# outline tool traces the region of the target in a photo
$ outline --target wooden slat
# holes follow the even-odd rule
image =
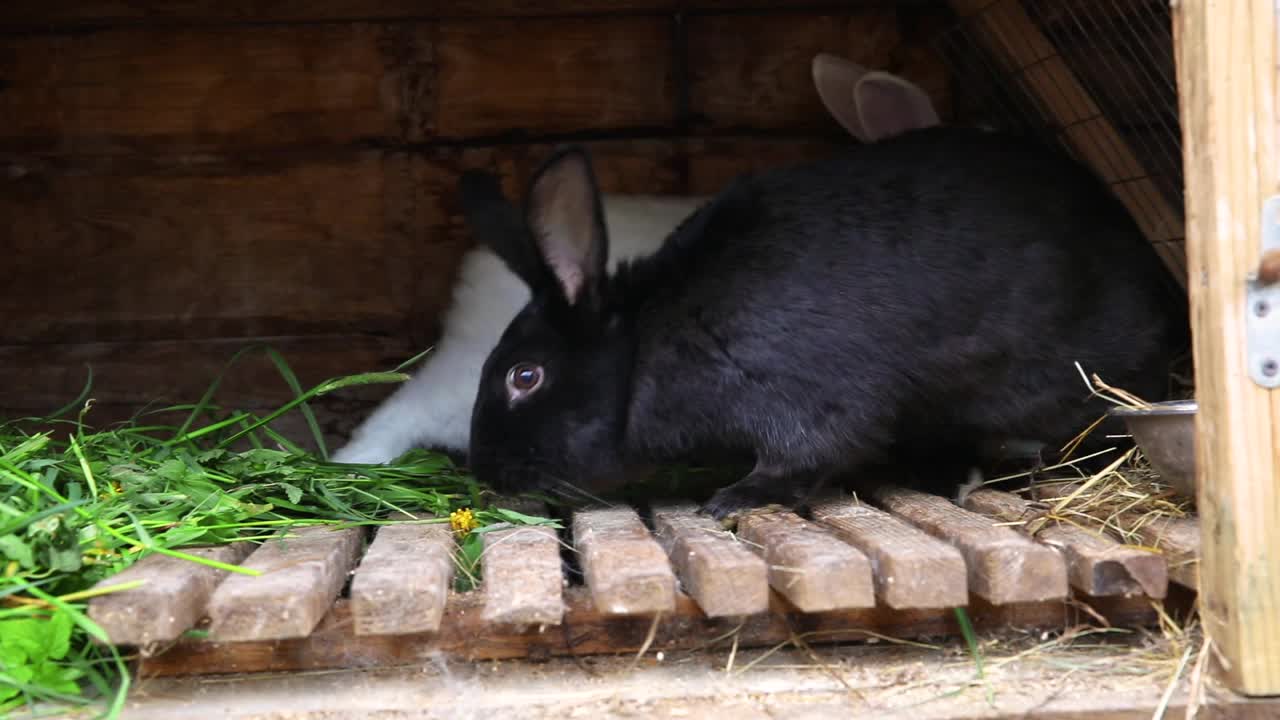
[[[101,581],[94,586],[95,590],[136,581],[144,581],[140,587],[98,596],[89,601],[88,616],[103,629],[112,643],[122,645],[143,645],[174,640],[204,617],[209,599],[216,587],[229,573],[225,571],[186,560],[153,553],[123,571]],[[254,549],[250,542],[215,547],[182,549],[185,553],[221,563],[238,564]]]
[[[1167,562],[1161,555],[1139,548],[1123,545],[1104,535],[1076,525],[1050,521],[1042,526],[1021,526],[1022,530],[1031,534],[1040,542],[1060,550],[1066,558],[1071,586],[1081,592],[1095,596],[1106,596],[1142,593],[1157,600],[1166,596],[1168,582]],[[986,489],[979,489],[967,495],[963,503],[966,508],[1004,522],[1024,522],[1034,520],[1039,514],[1032,504],[1010,493]]]
[[[969,591],[998,604],[1065,598],[1069,592],[1066,566],[1061,555],[1009,528],[996,525],[991,520],[961,509],[944,497],[901,488],[885,487],[875,493],[875,500],[892,513],[959,549],[967,564]]]
[[[155,402],[159,408],[169,404],[195,402],[248,341],[244,339],[94,343],[88,342],[0,346],[0,407],[47,412],[73,399],[84,386],[91,366],[93,375],[93,399],[101,405]],[[391,368],[420,351],[405,338],[347,335],[273,337],[266,343],[285,358],[304,389],[337,375]],[[281,378],[279,371],[264,352],[246,354],[229,369],[218,388],[217,402],[227,408],[276,408],[297,396]],[[363,396],[379,397],[378,389],[339,392],[341,401]],[[312,403],[323,407],[330,398],[323,395]],[[97,416],[93,411],[86,418],[92,423]]]
[[[263,571],[259,576],[232,575],[221,583],[209,601],[210,637],[221,641],[262,640],[306,636],[327,612],[344,585],[348,573],[354,564],[362,543],[361,528],[332,529],[323,525],[291,529],[284,537],[266,541],[248,557],[242,566]]]
[[[454,541],[449,523],[421,524],[406,522],[401,524],[381,526],[353,575],[350,591],[350,605],[356,635],[381,635],[438,631],[454,576]],[[418,520],[429,519],[431,515],[420,515],[410,518]]]
[[[1246,367],[1244,294],[1248,275],[1258,268],[1263,203],[1280,192],[1280,147],[1275,130],[1280,120],[1277,104],[1278,30],[1280,11],[1272,1],[1244,0],[1227,5],[1202,0],[1182,0],[1174,9],[1188,212],[1188,250],[1196,390],[1198,512],[1202,530],[1199,584],[1205,627],[1224,666],[1226,685],[1247,695],[1280,694],[1280,392],[1254,384]]]
[[[766,560],[771,587],[803,612],[814,612],[875,606],[875,588],[870,562],[862,552],[837,538],[827,530],[790,512],[761,512],[743,515],[737,522],[737,535]]]
[[[482,589],[484,596],[482,615],[488,621],[511,625],[560,625],[565,608],[563,593],[565,584],[559,537],[554,529],[545,527],[518,526],[485,534],[481,561]],[[503,498],[496,502],[497,506],[534,516],[547,516],[545,503],[522,498]]]
[[[455,196],[456,168],[419,157],[370,151],[314,155],[85,158],[66,163],[29,159],[9,165],[10,176],[0,179],[0,213],[8,222],[6,269],[10,277],[0,302],[5,344],[171,339],[197,337],[287,336],[315,332],[401,334],[412,311],[432,319],[449,298],[449,282],[424,282],[424,278],[451,277],[467,242],[448,231],[450,215],[438,198]]]
[[[0,162],[0,214],[10,222],[9,287],[0,297],[0,311],[6,318],[3,345],[166,340],[178,338],[288,337],[303,334],[362,334],[403,339],[414,353],[435,340],[461,256],[472,244],[457,207],[456,178],[462,167],[489,167],[502,172],[510,196],[517,199],[534,168],[546,158],[549,143],[408,155],[378,152],[304,153],[239,158],[230,156],[73,158],[55,162],[30,156]],[[741,172],[826,155],[832,143],[739,138],[710,141],[633,140],[588,142],[602,190],[609,193],[684,194],[686,186],[707,195]],[[71,396],[82,387],[82,362],[60,364],[57,355],[38,374],[68,371],[75,377],[65,385]],[[105,266],[130,268],[128,284],[97,271]]]
[[[818,53],[829,52],[872,68],[889,68],[891,53],[901,45],[894,8],[854,8],[838,14],[817,14],[813,13],[694,15],[687,22],[691,112],[712,128],[741,128],[822,131],[841,133],[840,126],[827,114],[812,83],[811,62]]]
[[[481,593],[464,593],[452,597],[439,633],[399,636],[358,636],[353,633],[349,605],[340,599],[322,624],[309,637],[265,642],[222,643],[185,638],[163,653],[140,659],[139,678],[236,672],[295,671],[345,667],[374,667],[401,664],[420,665],[424,657],[442,656],[468,661],[509,658],[599,654],[626,655],[647,647],[650,654],[702,648],[715,641],[723,648],[736,641],[739,648],[774,647],[804,633],[811,643],[857,641],[878,635],[899,638],[935,637],[960,634],[955,613],[949,608],[900,610],[882,607],[809,614],[794,613],[779,595],[770,594],[770,612],[741,617],[706,618],[695,601],[681,592],[674,611],[654,621],[646,617],[622,618],[598,613],[586,588],[576,587],[566,591],[567,608],[562,628],[552,632],[531,628],[494,627],[480,617]],[[993,607],[979,601],[969,608],[969,617],[977,630],[1058,628],[1075,623],[1098,621],[1075,604],[1060,601]],[[1118,627],[1148,626],[1156,622],[1155,612],[1146,598],[1079,598],[1108,621]]]
[[[708,617],[751,615],[767,610],[769,593],[768,570],[764,561],[711,518],[697,513],[697,507],[688,503],[654,507],[652,517],[656,536],[671,560],[683,588],[698,604]]]
[[[965,606],[969,598],[967,574],[964,559],[957,549],[882,511],[850,499],[823,501],[812,508],[813,517],[869,557],[874,573],[877,599],[885,606],[900,610],[957,607]]]
[[[580,143],[591,155],[594,174],[603,194],[685,195],[681,170],[689,153],[696,151],[686,149],[680,142],[664,139],[584,141]],[[464,149],[458,163],[461,168],[488,168],[500,175],[505,193],[512,199],[521,198],[535,172],[555,149],[557,142],[531,141],[526,143]]]
[[[439,134],[449,138],[501,133],[517,129],[534,132],[557,132],[629,127],[670,127],[674,124],[676,95],[673,80],[672,28],[668,17],[574,18],[448,22],[442,25],[437,49],[439,106],[437,120]]]
[[[1200,519],[1192,518],[1166,518],[1143,521],[1137,518],[1131,518],[1144,545],[1160,550],[1166,559],[1169,578],[1182,586],[1193,589],[1199,589],[1200,564],[1199,559],[1202,545]]]
[[[1135,534],[1142,546],[1159,550],[1165,559],[1169,579],[1181,586],[1194,590],[1198,588],[1199,560],[1201,545],[1201,530],[1199,518],[1195,516],[1175,517],[1150,514],[1139,509],[1123,512],[1112,520],[1125,533]],[[1036,486],[1035,499],[1048,502],[1071,496],[1081,489],[1082,483],[1078,482],[1044,484]],[[1081,500],[1088,500],[1088,494],[1079,496]]]
[[[735,138],[702,138],[685,141],[682,145],[687,153],[688,193],[709,195],[720,191],[737,176],[793,163],[821,159],[847,146],[852,140],[841,138],[831,140],[739,137]]]
[[[296,22],[417,19],[564,16],[568,15],[660,13],[694,9],[724,9],[777,8],[777,0],[474,0],[464,3],[447,0],[276,0],[267,3],[256,0],[177,0],[166,2],[124,2],[120,0],[92,0],[72,2],[39,2],[35,0],[8,0],[5,13],[0,18],[0,28],[36,29],[122,25],[146,25],[169,26],[174,24]],[[881,0],[858,0],[873,5]]]
[[[70,35],[35,35],[7,39],[0,66],[6,89],[0,95],[0,150],[72,154],[83,153],[231,150],[382,139],[423,140],[431,133],[427,123],[434,110],[434,83],[422,81],[432,75],[431,25],[416,23],[385,25],[358,23],[194,29],[131,29]]]
[[[605,615],[640,615],[674,610],[676,590],[676,578],[664,550],[651,535],[637,513],[629,507],[590,510],[575,512],[572,526],[574,543],[587,585],[597,609]]]

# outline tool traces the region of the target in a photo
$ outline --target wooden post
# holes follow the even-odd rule
[[[1197,416],[1198,494],[1202,531],[1200,598],[1202,616],[1228,686],[1246,695],[1280,695],[1280,457],[1280,391],[1264,389],[1251,379],[1246,364],[1246,292],[1248,275],[1259,270],[1261,215],[1265,199],[1280,192],[1277,99],[1277,0],[1180,0],[1175,7],[1174,23],[1183,138],[1188,226],[1189,290],[1195,338],[1194,353],[1199,411]]]

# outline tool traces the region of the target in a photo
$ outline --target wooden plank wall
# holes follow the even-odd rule
[[[0,313],[0,417],[46,412],[74,397],[92,364],[97,404],[90,418],[105,422],[129,414],[143,403],[193,401],[238,348],[263,339],[282,351],[307,385],[330,376],[390,367],[433,341],[460,255],[469,247],[452,192],[462,168],[486,166],[506,172],[513,193],[554,141],[590,140],[606,192],[709,193],[738,172],[822,154],[847,141],[812,89],[808,66],[815,52],[832,52],[904,75],[930,91],[945,119],[951,112],[949,73],[927,43],[949,20],[949,11],[933,2],[843,2],[821,5],[745,0],[615,0],[426,2],[405,0],[87,2],[7,1],[0,17],[0,228],[5,250]],[[231,373],[220,399],[227,405],[263,409],[283,403],[289,391],[264,360],[251,360]],[[321,412],[333,437],[344,435],[383,389],[333,396]]]

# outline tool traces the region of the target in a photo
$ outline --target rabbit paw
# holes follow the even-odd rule
[[[756,509],[768,505],[778,505],[789,507],[796,502],[798,495],[786,476],[778,473],[758,468],[741,480],[720,489],[702,506],[701,512],[721,521],[744,511]]]
[[[718,490],[701,508],[701,512],[710,516],[718,521],[722,521],[744,511],[774,503],[773,499],[756,487],[742,487],[742,483],[737,483]]]
[[[759,466],[742,480],[720,489],[701,507],[701,512],[722,522],[745,511],[772,506],[789,509],[804,501],[817,495],[827,486],[830,477],[829,473],[805,474],[794,474]]]

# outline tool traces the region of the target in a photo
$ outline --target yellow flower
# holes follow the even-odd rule
[[[452,512],[450,515],[450,524],[452,529],[462,537],[466,537],[478,524],[471,509],[467,508],[463,508]]]

